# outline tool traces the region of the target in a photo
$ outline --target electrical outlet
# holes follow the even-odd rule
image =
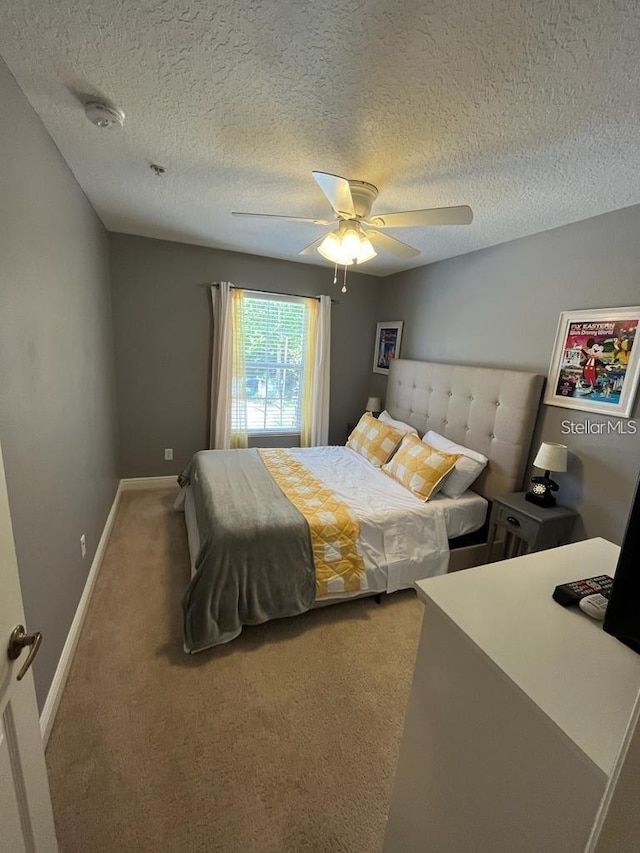
[[[86,555],[86,539],[84,534],[82,534],[80,538],[80,542],[81,552],[82,558],[84,559]]]
[[[164,460],[167,461],[172,461],[173,459],[173,449],[171,448],[165,448],[164,453]]]

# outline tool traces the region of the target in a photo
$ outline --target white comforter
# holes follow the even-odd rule
[[[445,573],[448,567],[449,553],[448,539],[478,530],[485,521],[487,501],[472,491],[455,500],[439,495],[425,503],[389,476],[374,466],[350,448],[335,447],[291,448],[292,453],[346,502],[360,522],[360,547],[366,570],[364,588],[371,592],[391,592],[412,586],[416,580]],[[349,597],[359,593],[345,593],[340,579],[323,599]]]

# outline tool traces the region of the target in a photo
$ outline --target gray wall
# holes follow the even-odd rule
[[[405,323],[402,353],[406,358],[518,368],[547,374],[560,311],[571,309],[640,305],[640,206],[635,206],[386,278],[380,319],[403,319]],[[583,522],[576,528],[576,537],[601,536],[620,543],[640,465],[640,431],[634,436],[562,436],[560,423],[567,418],[604,422],[617,419],[542,405],[533,450],[544,440],[568,444],[571,454],[569,472],[556,476],[561,486],[560,501],[579,509]],[[384,393],[384,384],[375,379],[370,388]],[[585,567],[586,574],[597,574],[597,566]],[[640,416],[638,399],[633,417]]]
[[[109,234],[120,429],[120,471],[123,478],[177,473],[194,452],[207,446],[210,327],[209,293],[197,283],[225,280],[248,287],[306,295],[331,294],[341,301],[332,307],[332,341],[330,442],[345,443],[348,422],[358,418],[366,403],[371,375],[378,298],[382,285],[380,279],[350,272],[347,294],[341,294],[339,286],[332,284],[333,269],[121,234]],[[163,449],[174,448],[174,462],[163,461]]]
[[[0,59],[0,112],[3,116],[0,140],[0,432],[28,629],[42,631],[45,639],[34,668],[38,701],[42,708],[72,621],[117,485],[116,429],[112,331],[109,288],[107,235],[61,156],[5,66]],[[79,538],[84,532],[89,553],[81,560]]]

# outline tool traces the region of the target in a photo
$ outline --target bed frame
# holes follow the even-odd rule
[[[414,426],[421,435],[431,429],[458,443],[484,454],[490,461],[472,488],[490,501],[498,495],[519,490],[522,486],[545,377],[538,374],[511,370],[398,359],[391,362],[386,399],[386,408],[393,417]],[[449,572],[486,562],[486,542],[451,549]]]

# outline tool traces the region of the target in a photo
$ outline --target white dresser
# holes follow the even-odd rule
[[[418,582],[418,592],[426,607],[390,809],[384,853],[577,853],[586,849],[602,798],[630,724],[640,688],[640,656],[604,632],[599,624],[577,610],[563,608],[550,598],[556,584],[600,574],[614,574],[619,548],[603,539],[595,539]]]

